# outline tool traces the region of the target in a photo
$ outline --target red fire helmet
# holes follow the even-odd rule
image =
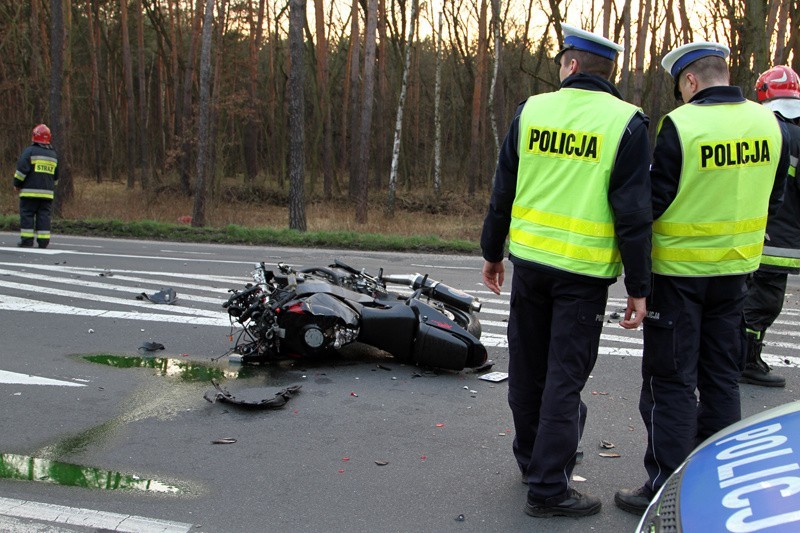
[[[755,87],[758,101],[790,120],[794,120],[800,117],[800,78],[796,72],[787,66],[780,65],[767,70],[759,76]]]
[[[775,98],[800,98],[800,79],[797,74],[788,66],[778,65],[766,71],[760,75],[756,83],[756,88],[758,101],[761,102]]]
[[[33,128],[32,133],[32,142],[43,144],[51,144],[51,133],[49,128],[44,124],[39,124]]]

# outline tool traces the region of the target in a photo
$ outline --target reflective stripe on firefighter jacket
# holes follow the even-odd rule
[[[749,101],[739,103],[712,105],[685,104],[668,114],[676,127],[683,155],[683,163],[676,197],[664,213],[653,225],[653,272],[664,275],[687,276],[708,276],[743,274],[757,270],[761,257],[769,201],[781,152],[782,141],[780,128],[771,110]]]
[[[789,141],[790,164],[785,187],[783,201],[777,212],[769,218],[767,225],[767,237],[765,241],[761,265],[771,271],[779,271],[797,273],[800,268],[800,185],[798,172],[798,164],[800,156],[800,126],[784,121],[782,125],[787,130]]]
[[[54,199],[55,182],[58,178],[58,159],[55,151],[48,146],[35,143],[25,149],[17,164],[14,180],[14,185],[20,189],[19,197],[24,198]]]
[[[622,137],[630,120],[640,109],[607,93],[565,88],[555,92],[529,97],[520,116],[520,139],[518,176],[509,234],[511,254],[522,259],[539,263],[562,270],[594,277],[615,278],[621,273],[622,267],[614,225],[614,216],[608,198],[609,181]]]

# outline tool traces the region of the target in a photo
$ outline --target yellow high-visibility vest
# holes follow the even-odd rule
[[[782,140],[779,126],[772,110],[749,101],[738,103],[714,105],[686,104],[667,114],[675,125],[682,149],[683,161],[677,194],[671,205],[653,225],[653,272],[666,275],[685,276],[707,276],[742,274],[757,270],[761,258],[769,201],[779,160]]]
[[[639,108],[604,92],[566,88],[558,91],[529,97],[520,116],[519,168],[509,236],[511,254],[519,258],[567,271],[593,277],[612,278],[619,276],[622,267],[614,225],[614,216],[608,198],[609,182],[621,140],[628,124]]]

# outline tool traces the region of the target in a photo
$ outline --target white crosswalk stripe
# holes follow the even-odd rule
[[[243,287],[249,280],[245,273],[241,276],[191,275],[176,269],[172,272],[137,270],[120,270],[112,272],[103,269],[56,265],[43,265],[0,262],[0,310],[57,314],[116,319],[230,327],[230,320],[222,307],[229,289]],[[770,365],[800,367],[800,310],[786,309],[768,332],[763,357]],[[626,299],[610,297],[606,310],[606,319],[601,337],[600,355],[642,357],[642,330],[630,331],[619,326],[616,314],[623,315]],[[497,295],[486,290],[469,291],[481,299],[482,342],[489,348],[507,348],[506,333],[510,295],[507,291]],[[142,293],[150,295],[168,287],[175,289],[178,298],[174,305],[161,305],[135,298]]]
[[[795,341],[800,335],[800,321],[791,320],[792,317],[800,317],[800,310],[784,310],[781,316],[769,330],[762,355],[765,362],[774,367],[800,367],[800,341]],[[600,355],[642,357],[642,328],[633,331],[622,328],[618,322],[624,313],[627,300],[619,298],[609,298],[606,310],[606,318],[601,336]],[[501,298],[488,291],[472,291],[480,298],[483,305],[481,312],[482,335],[481,339],[487,347],[507,348],[506,330],[509,307],[509,293],[501,293]],[[610,318],[615,312],[621,316],[617,318]],[[495,320],[502,315],[507,320]],[[484,294],[490,296],[484,299]]]

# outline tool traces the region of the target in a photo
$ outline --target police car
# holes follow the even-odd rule
[[[777,407],[745,419],[713,435],[694,451],[672,475],[656,495],[640,521],[637,533],[691,532],[697,531],[707,533],[720,531],[745,532],[795,533],[800,531],[800,401]]]

